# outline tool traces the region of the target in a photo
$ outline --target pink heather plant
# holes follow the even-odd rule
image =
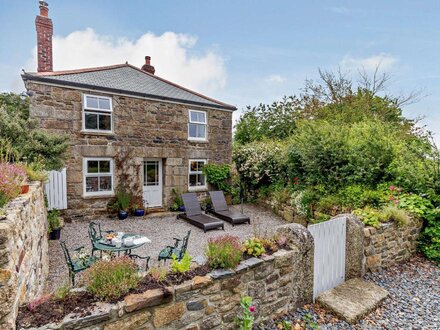
[[[0,163],[0,193],[3,193],[9,200],[16,197],[20,194],[21,190],[21,184],[27,179],[27,175],[25,170],[23,166],[18,164],[8,163]]]

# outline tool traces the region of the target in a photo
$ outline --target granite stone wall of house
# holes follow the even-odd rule
[[[365,269],[371,271],[377,271],[395,264],[409,259],[416,251],[418,238],[423,224],[421,220],[416,219],[412,219],[408,225],[399,227],[393,222],[381,224],[379,228],[367,227],[364,228]]]
[[[18,310],[18,306],[28,302],[39,296],[43,290],[44,283],[48,274],[48,263],[47,216],[42,187],[41,183],[32,183],[29,192],[13,200],[7,205],[4,216],[0,216],[0,329],[15,329],[15,320]]]
[[[105,213],[109,197],[83,197],[83,157],[113,157],[116,163],[115,187],[122,181],[130,187],[131,192],[141,196],[143,183],[142,162],[148,158],[162,159],[163,168],[163,195],[164,207],[170,206],[173,199],[173,189],[179,193],[188,191],[188,175],[189,159],[204,159],[212,163],[231,163],[232,121],[232,112],[150,100],[119,95],[102,94],[95,91],[85,91],[27,82],[27,88],[32,91],[30,111],[31,117],[36,119],[41,127],[50,132],[70,135],[70,145],[66,161],[67,173],[67,181],[68,209],[65,214],[66,218],[94,218]],[[108,134],[84,132],[82,128],[82,93],[98,95],[111,96],[113,101],[113,134]],[[188,113],[190,109],[207,111],[208,141],[204,142],[188,141]]]
[[[295,223],[279,227],[278,233],[286,237],[291,250],[280,250],[272,255],[259,258],[251,258],[244,261],[234,270],[215,270],[203,277],[198,276],[179,285],[162,289],[155,289],[126,296],[123,301],[115,304],[99,303],[95,305],[90,313],[82,313],[83,315],[67,315],[60,324],[43,326],[39,329],[93,329],[97,330],[126,329],[190,329],[199,330],[236,329],[234,318],[241,313],[240,300],[242,296],[250,295],[256,307],[256,321],[260,321],[280,315],[312,301],[313,287],[313,252],[313,240],[305,228]]]

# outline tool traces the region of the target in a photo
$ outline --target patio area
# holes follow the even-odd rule
[[[277,226],[286,224],[286,222],[268,210],[255,205],[243,205],[243,212],[251,217],[251,225],[245,224],[233,226],[225,221],[225,230],[215,230],[209,231],[205,234],[201,229],[191,225],[184,220],[176,219],[176,214],[168,214],[142,218],[131,217],[123,221],[105,218],[95,220],[95,222],[100,223],[102,230],[122,231],[126,233],[140,234],[147,237],[152,241],[132,252],[144,256],[151,256],[150,266],[158,265],[157,258],[159,253],[165,246],[173,244],[173,237],[182,237],[191,229],[191,234],[188,246],[188,253],[196,260],[203,260],[205,246],[209,238],[226,234],[230,234],[238,237],[243,240],[253,236],[254,234],[263,235],[274,233]],[[51,292],[68,281],[68,270],[62,250],[58,241],[49,241],[49,253],[50,263],[46,291]],[[88,235],[88,228],[89,222],[74,222],[65,224],[62,233],[62,240],[65,240],[69,250],[83,246],[90,252],[91,245]],[[236,205],[230,209],[240,212],[242,206]],[[77,275],[77,279],[82,278]]]

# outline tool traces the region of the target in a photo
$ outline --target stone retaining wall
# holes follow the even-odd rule
[[[8,204],[4,217],[0,219],[0,329],[15,329],[15,320],[19,305],[30,301],[41,294],[48,272],[48,262],[47,217],[43,192],[41,183],[35,183],[30,186],[29,192],[15,199]]]
[[[382,224],[378,229],[371,227],[364,228],[364,243],[366,262],[366,270],[375,271],[391,266],[399,262],[409,259],[416,251],[418,237],[423,224],[421,220],[414,219],[406,226],[399,227],[394,223],[388,223]]]
[[[140,294],[131,294],[118,304],[97,304],[91,314],[85,317],[67,316],[60,324],[42,327],[41,329],[87,329],[102,330],[125,329],[186,329],[201,330],[224,329],[236,329],[234,322],[236,315],[240,313],[239,301],[242,296],[247,295],[251,296],[256,306],[256,319],[260,321],[294,309],[312,301],[313,287],[313,239],[305,228],[296,224],[279,227],[279,232],[287,237],[292,250],[281,250],[270,256],[245,260],[234,271],[224,270],[217,270],[203,277],[196,277],[192,280],[165,290],[159,289],[149,290]]]

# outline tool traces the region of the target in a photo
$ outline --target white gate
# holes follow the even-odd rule
[[[315,248],[314,251],[314,279],[313,298],[315,299],[319,294],[340,284],[345,281],[345,259],[346,237],[346,218],[342,217],[309,226],[308,228],[314,239]]]
[[[45,184],[44,188],[45,192],[48,202],[48,210],[55,209],[67,209],[67,189],[66,172],[66,168],[64,168],[60,171],[48,171],[48,180]]]

